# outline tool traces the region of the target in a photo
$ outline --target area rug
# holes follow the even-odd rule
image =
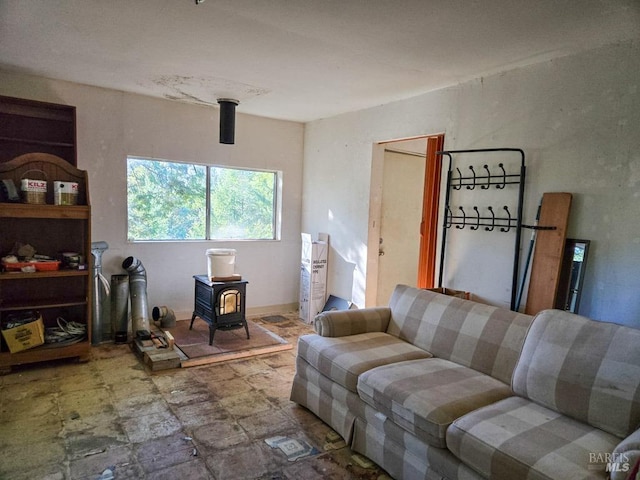
[[[166,330],[171,333],[175,340],[175,345],[184,355],[180,366],[185,367],[203,365],[293,349],[292,345],[282,338],[251,320],[247,320],[250,335],[250,339],[246,339],[246,332],[244,328],[225,331],[217,329],[213,341],[213,345],[209,345],[209,331],[208,324],[200,318],[196,318],[193,325],[193,329],[189,330],[190,320],[181,320],[176,322],[176,326]]]

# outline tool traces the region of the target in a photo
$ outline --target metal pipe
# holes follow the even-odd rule
[[[128,339],[129,325],[129,274],[111,275],[111,289],[112,293],[111,304],[111,316],[112,328],[114,332],[114,343],[119,344],[126,343]]]
[[[144,330],[150,331],[150,325],[147,298],[147,282],[146,271],[141,261],[134,257],[130,256],[123,261],[122,266],[129,274],[129,286],[131,302],[131,309],[132,327],[134,335],[137,331]]]
[[[96,345],[110,339],[111,335],[110,328],[111,325],[107,321],[105,309],[109,303],[110,290],[108,281],[102,274],[102,255],[108,248],[107,242],[101,241],[91,243],[91,252],[94,258],[93,267],[93,291],[92,320],[91,341],[92,345]]]
[[[176,317],[174,312],[171,308],[164,306],[155,306],[152,311],[152,317],[155,322],[160,322],[160,328],[170,328],[175,327],[176,323]]]

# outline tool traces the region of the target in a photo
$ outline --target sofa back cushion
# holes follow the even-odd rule
[[[531,316],[518,313],[503,309],[404,285],[397,285],[390,300],[391,318],[387,332],[426,350],[434,355],[474,369],[509,384],[528,329],[532,320]]]
[[[640,330],[633,329],[610,323],[594,321],[578,315],[558,310],[545,310],[536,316],[524,344],[523,351],[514,373],[512,387],[515,393],[554,410],[622,438],[637,428],[640,422]]]

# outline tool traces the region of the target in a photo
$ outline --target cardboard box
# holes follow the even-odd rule
[[[469,292],[440,287],[438,288],[431,288],[427,290],[446,295],[469,300],[470,296]]]
[[[318,241],[313,241],[310,234],[302,233],[301,275],[300,280],[299,317],[308,324],[312,323],[315,316],[322,311],[326,301],[326,286],[327,270],[328,244],[328,234],[318,234]]]
[[[8,346],[11,353],[15,353],[35,347],[44,344],[44,330],[45,332],[42,316],[38,320],[21,325],[10,329],[2,330],[2,334]]]

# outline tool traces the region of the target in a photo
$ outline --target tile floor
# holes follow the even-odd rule
[[[54,365],[20,367],[0,378],[0,479],[13,480],[114,479],[229,480],[244,479],[285,480],[344,479],[389,480],[388,476],[376,466],[363,464],[363,459],[333,439],[331,430],[309,411],[288,401],[294,370],[296,338],[312,329],[289,313],[284,321],[273,322],[252,318],[295,345],[293,350],[220,364],[173,370],[151,374],[126,345],[108,344],[93,348],[92,361],[81,363],[67,360]],[[291,463],[280,449],[270,447],[264,439],[282,436],[306,442],[317,449],[317,453]]]

